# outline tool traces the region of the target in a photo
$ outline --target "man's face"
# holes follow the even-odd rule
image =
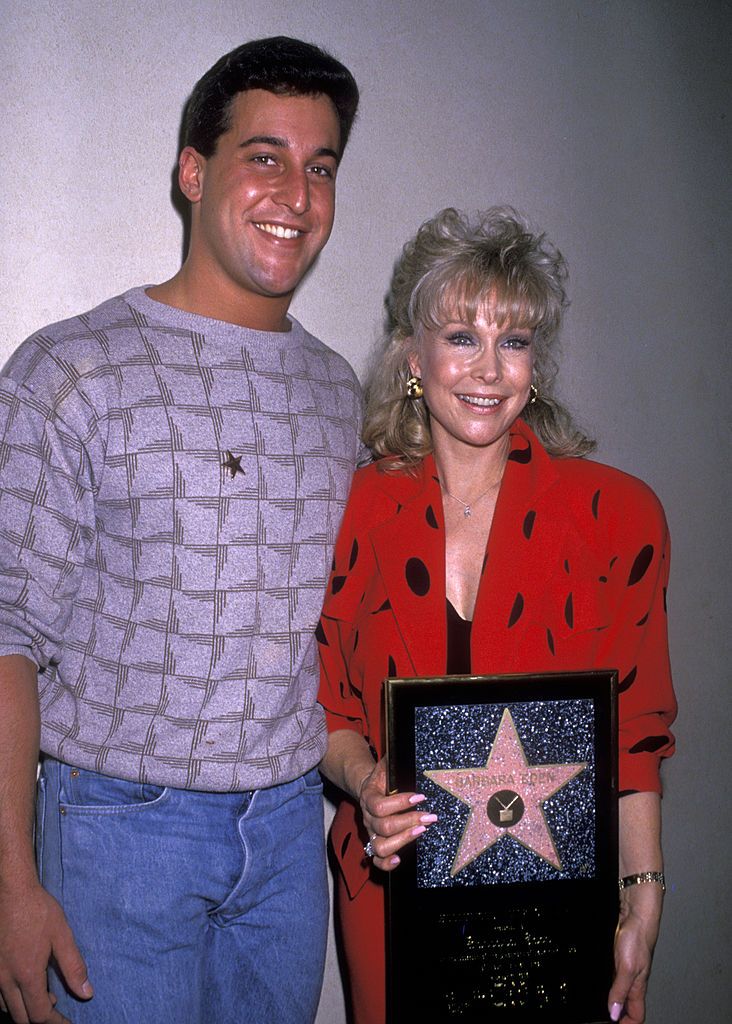
[[[333,225],[340,132],[335,108],[326,96],[279,96],[263,90],[252,90],[236,95],[230,108],[231,128],[219,138],[215,152],[208,160],[189,147],[181,153],[180,176],[182,190],[194,204],[190,255],[195,266],[204,274],[207,287],[244,305],[274,298],[286,309],[292,293],[328,239]]]

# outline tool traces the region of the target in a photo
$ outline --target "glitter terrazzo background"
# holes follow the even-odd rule
[[[594,706],[591,699],[479,705],[415,707],[415,760],[417,789],[427,795],[427,806],[440,817],[417,842],[417,885],[421,888],[458,887],[595,877]],[[422,775],[426,770],[485,766],[505,707],[509,707],[530,768],[535,765],[587,762],[587,769],[544,803],[544,812],[563,867],[560,872],[507,834],[451,879],[450,871],[469,813],[468,807]]]

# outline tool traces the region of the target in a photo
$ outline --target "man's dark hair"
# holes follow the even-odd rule
[[[207,159],[214,154],[219,137],[229,129],[231,101],[241,92],[261,88],[279,96],[325,95],[332,101],[338,117],[340,129],[339,154],[343,154],[358,107],[359,93],[355,79],[346,67],[321,48],[293,38],[279,36],[247,42],[219,59],[196,84],[186,105],[182,131],[183,146],[191,146]]]

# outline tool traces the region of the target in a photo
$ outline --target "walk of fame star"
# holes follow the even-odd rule
[[[470,814],[450,871],[451,878],[501,839],[508,835],[561,871],[562,866],[543,809],[545,802],[585,769],[586,763],[573,764],[529,765],[509,709],[505,708],[485,767],[427,770],[423,773],[438,785],[470,807]]]
[[[238,472],[244,474],[245,472],[241,465],[242,456],[235,457],[232,452],[228,450],[225,451],[226,458],[222,465],[226,470],[227,468],[233,480]]]

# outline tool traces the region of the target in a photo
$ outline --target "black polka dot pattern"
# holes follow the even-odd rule
[[[550,651],[552,655],[555,655],[555,647],[553,635],[551,629],[547,628],[546,632],[547,636],[547,644]]]
[[[622,693],[629,689],[635,681],[637,674],[637,666],[634,666],[623,679],[619,684],[618,689],[618,693]]]
[[[391,604],[388,598],[371,614],[377,614],[391,609]]]
[[[592,500],[591,505],[591,509],[593,517],[597,520],[598,519],[599,505],[601,490],[598,489],[594,494]]]
[[[319,620],[315,632],[316,641],[320,644],[324,646],[329,646],[326,634],[321,620]]]
[[[636,624],[636,626],[640,627],[644,625],[647,621],[649,617],[649,613],[646,613]]]
[[[349,570],[352,570],[357,562],[359,549],[358,540],[354,538],[349,561]]]
[[[425,514],[425,518],[428,525],[433,529],[438,529],[438,524],[436,516],[432,505],[428,505]]]
[[[573,594],[570,592],[565,603],[564,613],[565,621],[571,630],[574,626],[574,624]]]
[[[629,753],[633,754],[646,752],[653,753],[664,747],[668,744],[668,736],[649,736],[637,743],[629,749]]]
[[[397,674],[396,664],[394,658],[389,654],[388,661],[388,666],[387,675],[390,677],[395,677]]]
[[[508,628],[513,627],[522,615],[524,607],[524,600],[523,596],[520,592],[516,595],[507,624]]]
[[[653,546],[649,544],[643,547],[636,557],[630,572],[627,585],[630,587],[635,585],[642,579],[649,567],[653,558],[654,550]]]
[[[341,857],[344,857],[349,846],[352,838],[352,833],[348,832],[345,836],[342,842],[340,851]]]
[[[531,447],[530,445],[525,449],[514,449],[508,456],[508,461],[512,461],[522,465],[526,465],[530,462],[532,457]]]
[[[331,590],[334,596],[344,587],[347,577],[344,575],[333,577],[331,585]]]
[[[426,565],[420,558],[412,557],[407,562],[405,568],[405,575],[408,586],[416,596],[422,597],[426,595],[430,588],[430,579],[429,572]]]
[[[523,535],[528,540],[530,539],[533,530],[536,517],[536,510],[530,510],[526,515],[522,527]]]

